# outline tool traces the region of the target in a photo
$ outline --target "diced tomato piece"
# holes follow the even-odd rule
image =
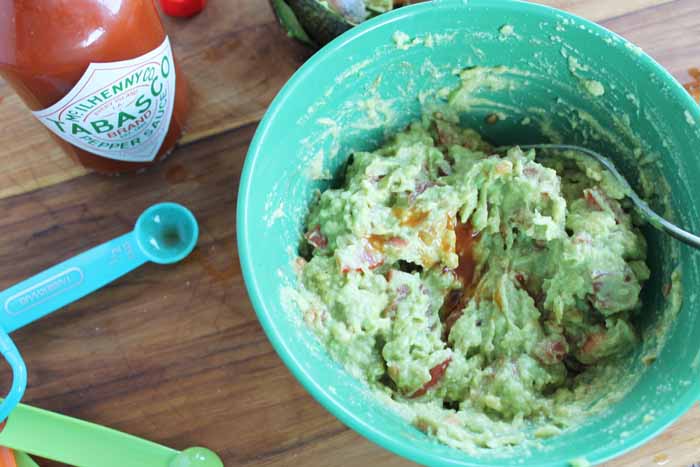
[[[595,189],[587,189],[583,191],[583,196],[587,203],[593,210],[602,211],[604,205],[611,210],[615,218],[616,224],[620,224],[625,215],[625,214],[617,200],[611,199],[602,191]]]
[[[429,370],[430,376],[431,374],[431,379],[427,382],[419,389],[409,397],[414,398],[420,397],[427,393],[428,390],[438,384],[443,377],[451,361],[451,357],[446,359],[446,360]]]
[[[323,249],[327,247],[328,243],[326,237],[322,234],[320,229],[320,225],[316,225],[312,230],[308,231],[305,235],[306,240],[313,246],[319,249]]]
[[[408,241],[402,238],[398,237],[391,237],[386,240],[385,244],[388,245],[399,248],[404,247],[408,245]]]
[[[362,260],[368,267],[371,270],[375,269],[379,267],[384,264],[384,260],[383,255],[368,247],[363,250],[362,256]]]
[[[384,258],[383,254],[374,248],[367,242],[357,254],[357,257],[352,259],[349,264],[341,264],[341,273],[347,273],[351,271],[355,271],[359,272],[363,271],[365,267],[370,270],[376,269],[384,264]]]
[[[409,295],[410,291],[409,286],[405,284],[400,284],[394,291],[394,296],[391,302],[387,308],[383,312],[381,316],[394,318],[399,303],[405,299]]]
[[[540,171],[537,166],[529,164],[523,168],[523,173],[525,176],[535,178],[539,176],[540,172]]]
[[[408,242],[403,238],[394,236],[390,237],[389,236],[372,234],[367,239],[369,243],[373,249],[380,253],[384,252],[384,251],[387,246],[397,248],[401,248],[407,246]]]
[[[605,310],[610,306],[609,301],[606,299],[610,292],[604,293],[604,289],[607,280],[612,280],[608,277],[613,273],[601,271],[595,271],[592,276],[592,284],[593,294],[588,295],[589,302],[595,307],[600,310]]]
[[[605,339],[605,332],[601,331],[589,335],[581,348],[581,353],[585,355],[592,354],[602,343]]]
[[[539,360],[546,364],[554,364],[562,361],[566,355],[567,351],[565,343],[559,340],[544,342],[541,354],[537,355]]]
[[[599,195],[592,190],[586,188],[583,192],[584,197],[587,202],[588,206],[593,209],[598,211],[602,211],[602,207],[598,199],[597,199]]]

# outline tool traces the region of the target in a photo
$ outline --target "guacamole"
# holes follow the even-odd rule
[[[306,220],[297,302],[307,322],[335,359],[406,413],[414,425],[445,443],[466,450],[519,444],[527,439],[552,436],[590,413],[590,383],[603,373],[594,370],[630,353],[639,340],[630,319],[640,307],[640,290],[650,274],[645,262],[646,242],[633,222],[622,191],[599,165],[574,154],[541,155],[515,147],[497,152],[477,134],[438,113],[411,125],[374,152],[357,152],[349,159],[341,186],[321,192]]]

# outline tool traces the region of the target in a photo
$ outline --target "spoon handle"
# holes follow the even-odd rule
[[[140,438],[105,427],[55,413],[20,404],[9,417],[6,425],[0,434],[0,445],[30,454],[78,467],[116,467],[133,466],[166,467],[179,455],[178,451]]]
[[[99,289],[130,271],[144,264],[147,260],[136,242],[133,231],[89,250],[48,269],[0,293],[0,327],[9,333],[69,304]]]
[[[666,233],[679,241],[696,249],[700,249],[700,237],[690,232],[685,230],[669,221],[651,209],[647,203],[636,194],[627,181],[627,179],[619,172],[614,164],[611,160],[592,150],[574,145],[552,144],[533,144],[531,145],[521,145],[520,149],[545,149],[569,151],[573,151],[585,154],[594,159],[610,172],[613,176],[623,187],[627,196],[635,206],[639,214],[643,216],[650,225]],[[502,150],[507,150],[507,147],[497,147],[496,151]]]
[[[14,452],[17,467],[39,467],[27,454],[19,451]]]
[[[672,223],[651,209],[646,202],[639,197],[635,192],[631,191],[628,195],[644,218],[654,227],[663,231],[675,239],[696,249],[700,249],[700,237],[689,232]]]
[[[25,391],[27,383],[27,370],[24,362],[19,352],[11,338],[4,330],[0,329],[0,352],[4,357],[12,370],[12,380],[9,393],[5,397],[0,404],[0,421],[5,420],[9,414],[20,401]]]

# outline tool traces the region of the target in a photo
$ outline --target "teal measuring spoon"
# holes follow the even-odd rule
[[[22,452],[78,467],[122,467],[127,466],[144,467],[223,467],[223,463],[217,455],[209,449],[197,447],[179,451],[122,432],[70,417],[20,404],[10,415],[4,428],[0,434],[0,445]]]
[[[4,420],[21,399],[27,384],[27,371],[20,354],[8,334],[57,310],[95,291],[149,261],[160,264],[172,264],[184,259],[195,247],[199,232],[197,221],[192,213],[185,207],[175,203],[161,203],[150,207],[139,216],[133,231],[107,242],[48,269],[0,293],[0,351],[9,363],[13,373],[13,382],[9,393],[0,406],[0,421]]]

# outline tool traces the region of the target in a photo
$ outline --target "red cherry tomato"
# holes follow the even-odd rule
[[[160,4],[163,11],[166,15],[177,17],[191,17],[201,12],[205,7],[208,0],[160,0]]]

